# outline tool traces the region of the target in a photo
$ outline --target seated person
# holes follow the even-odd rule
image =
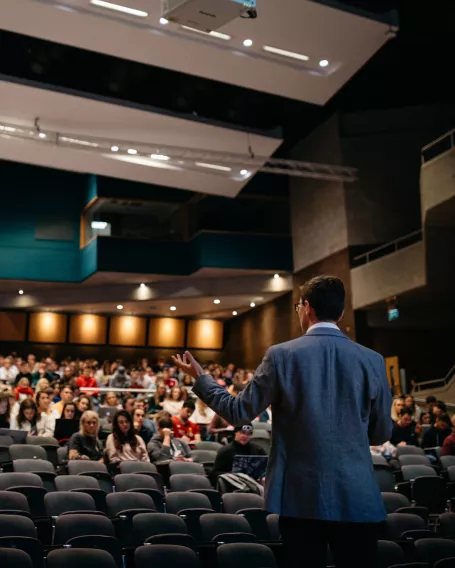
[[[149,398],[149,412],[153,414],[157,413],[163,410],[163,406],[167,395],[167,390],[165,384],[161,382],[157,384],[155,392],[153,396]]]
[[[171,390],[168,396],[164,401],[162,405],[163,410],[170,413],[173,416],[177,416],[182,408],[184,400],[184,392],[186,395],[186,391],[182,390],[179,386],[174,386]]]
[[[268,455],[261,447],[251,442],[251,438],[253,431],[253,426],[250,424],[234,427],[235,436],[232,442],[218,451],[215,461],[213,471],[214,480],[219,474],[228,473],[232,471],[234,457],[238,455],[252,455],[256,456],[261,455]]]
[[[402,410],[397,422],[393,426],[390,442],[393,446],[403,446],[408,445],[419,446],[416,431],[416,425],[412,419],[412,410]]]
[[[442,414],[446,414],[447,412],[446,406],[444,402],[441,401],[437,401],[437,402],[431,405],[432,424],[433,423],[434,423],[439,415]]]
[[[142,438],[137,435],[134,428],[132,416],[125,410],[120,410],[115,415],[113,419],[113,431],[108,437],[106,443],[106,453],[112,465],[117,465],[122,461],[139,461],[150,462],[146,446]]]
[[[185,461],[192,461],[191,455],[191,451],[187,443],[181,439],[177,439],[173,437],[173,422],[169,414],[162,413],[157,419],[158,433],[154,435],[147,447],[152,462],[156,462],[172,460]]]
[[[428,448],[441,447],[447,437],[451,435],[452,431],[450,419],[448,415],[440,413],[436,415],[436,419],[434,425],[425,432],[422,439],[422,445],[423,449]]]
[[[154,420],[149,420],[151,419],[146,418],[147,412],[147,408],[146,401],[141,398],[135,398],[133,405],[133,410],[132,414],[134,415],[134,411],[138,408],[142,409],[144,412],[144,420],[143,425],[151,431],[153,436],[157,432],[157,428]]]
[[[109,388],[130,388],[131,382],[130,376],[126,373],[126,369],[124,366],[120,365],[117,369],[115,373],[109,382]]]
[[[63,409],[66,402],[69,402],[73,400],[74,392],[73,388],[67,384],[60,390],[61,400],[52,407],[54,412],[60,417],[62,416]]]
[[[132,415],[133,412],[136,399],[136,395],[130,394],[125,396],[123,404],[123,409],[127,412]]]
[[[184,403],[178,415],[172,418],[173,426],[173,432],[175,438],[181,439],[187,443],[201,441],[200,430],[197,424],[189,420],[190,416],[194,413],[195,405],[192,400],[189,400]]]
[[[70,420],[75,420],[77,415],[77,410],[76,403],[72,401],[69,401],[64,403],[61,419]]]
[[[108,392],[105,397],[104,402],[104,403],[100,405],[100,408],[111,408],[114,410],[118,410],[122,409],[122,405],[119,403],[118,398],[115,392]]]
[[[145,413],[143,409],[138,407],[133,410],[133,419],[134,427],[138,435],[143,439],[146,446],[150,441],[156,432],[156,426],[154,430],[145,425]]]
[[[453,415],[451,419],[452,427],[452,433],[448,436],[445,439],[442,446],[442,455],[444,456],[451,455],[455,455],[455,415]]]
[[[83,413],[80,422],[80,431],[72,435],[68,443],[69,455],[69,460],[84,460],[103,461],[103,447],[101,442],[98,438],[99,422],[98,416],[96,412],[89,410]]]

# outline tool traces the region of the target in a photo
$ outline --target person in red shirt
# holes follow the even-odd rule
[[[445,456],[451,455],[455,455],[455,415],[451,417],[451,421],[453,428],[452,433],[448,436],[445,439],[442,446],[442,455]]]
[[[195,403],[191,400],[187,400],[183,405],[178,416],[172,417],[174,437],[182,440],[188,443],[201,441],[200,430],[198,425],[189,420],[195,409]]]
[[[92,373],[92,368],[89,366],[85,366],[83,372],[83,374],[77,378],[76,383],[79,388],[93,388],[93,387],[97,388],[98,384],[95,378]],[[83,391],[83,395],[84,394],[88,396],[98,395],[100,391]]]

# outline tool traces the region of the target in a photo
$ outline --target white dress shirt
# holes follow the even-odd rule
[[[328,322],[319,322],[312,325],[308,328],[307,333],[311,330],[313,329],[322,328],[328,328],[335,329],[339,330],[339,328],[336,324]]]

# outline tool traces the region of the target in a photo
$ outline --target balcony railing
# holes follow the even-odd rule
[[[366,253],[354,257],[352,264],[353,267],[358,267],[398,251],[423,240],[423,233],[422,228],[418,230],[413,232],[371,250]]]
[[[440,155],[448,151],[449,151],[455,147],[455,128],[440,137],[429,144],[423,147],[421,151],[421,157],[422,165],[430,161]]]

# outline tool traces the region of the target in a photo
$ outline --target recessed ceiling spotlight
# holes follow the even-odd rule
[[[143,283],[141,283],[140,286],[140,288],[145,288],[145,284]]]
[[[137,154],[137,150],[135,149],[129,149],[128,148],[127,153],[131,155],[135,155]]]
[[[158,160],[167,161],[170,159],[169,156],[168,156],[161,154],[151,154],[150,157],[151,158],[155,160]]]
[[[238,312],[234,310],[232,313],[233,316],[237,316],[238,314]]]
[[[24,293],[24,292],[21,288],[18,292],[19,295],[23,295]]]
[[[170,311],[176,311],[177,307],[176,309],[176,306],[171,306],[170,309]]]
[[[250,305],[251,308],[253,308],[257,305],[253,302],[251,302]]]
[[[232,168],[215,164],[197,162],[196,161],[195,165],[203,168],[229,172],[233,169]]]
[[[280,276],[277,272],[275,275],[274,273],[274,279],[276,279],[280,278]]]
[[[329,65],[329,61],[325,59],[324,59],[320,61],[319,60],[319,65],[324,68],[328,66]]]
[[[163,17],[161,17],[159,21],[161,25],[167,25],[169,22],[170,21]]]
[[[253,41],[250,39],[246,39],[245,41],[244,39],[243,45],[246,47],[251,47],[253,45]]]
[[[294,52],[273,47],[274,46],[269,46],[265,45],[264,47],[263,45],[263,50],[270,53],[278,55],[303,61],[309,61],[309,57],[305,55]]]
[[[214,304],[220,304],[220,300],[218,299],[214,299]]]
[[[39,138],[44,139],[48,136],[45,133],[41,132],[38,134]]]
[[[119,151],[119,147],[115,145],[111,147],[111,151],[113,152],[117,152]]]
[[[124,309],[123,308],[123,305],[117,305],[117,309],[120,310]]]
[[[135,9],[125,6],[113,3],[103,0],[89,0],[91,5],[115,11],[124,13],[130,15],[143,18],[148,16],[148,13],[144,11]]]
[[[245,169],[243,169],[240,171],[240,175],[245,176],[249,174],[249,171]]]

